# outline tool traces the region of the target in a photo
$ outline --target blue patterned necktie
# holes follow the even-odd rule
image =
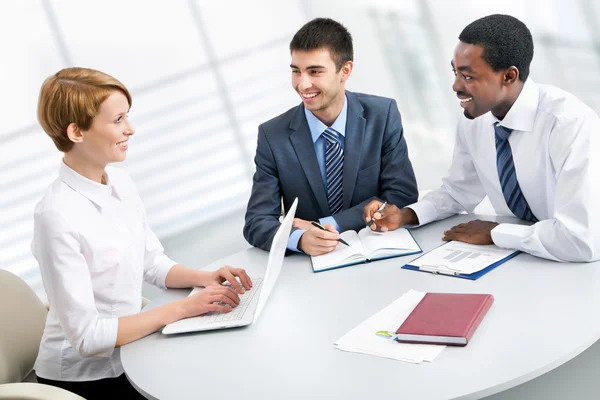
[[[335,214],[342,210],[343,206],[342,188],[343,176],[343,150],[338,140],[338,133],[334,130],[328,127],[322,134],[326,141],[326,149],[325,153],[327,188],[327,195],[328,203],[331,215]]]
[[[512,129],[500,126],[497,122],[494,125],[497,162],[497,169],[502,190],[504,197],[509,208],[514,215],[522,219],[537,222],[537,219],[530,209],[518,183],[510,145],[508,138],[512,131]]]

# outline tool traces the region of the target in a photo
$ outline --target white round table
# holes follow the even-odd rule
[[[162,399],[401,399],[477,399],[511,388],[548,372],[578,355],[600,338],[600,263],[557,263],[521,254],[475,281],[400,269],[416,255],[385,260],[313,274],[308,256],[298,255],[286,257],[280,277],[259,320],[249,327],[168,336],[158,332],[123,347],[120,353],[127,377],[138,390],[149,398]],[[410,289],[427,292],[492,293],[496,300],[467,347],[448,347],[431,363],[415,364],[337,350],[332,344],[354,327],[399,297]],[[454,225],[478,217],[471,215],[458,215],[411,231],[425,252],[441,244],[442,231]],[[246,268],[252,275],[264,271],[268,254],[258,249],[248,249],[220,260],[206,268],[215,269],[225,264]],[[190,290],[168,289],[148,305],[149,309],[187,296]],[[515,222],[512,218],[479,216],[482,219]]]

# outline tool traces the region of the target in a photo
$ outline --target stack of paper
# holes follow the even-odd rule
[[[438,354],[444,349],[444,345],[432,345],[399,343],[393,340],[395,332],[422,299],[426,293],[410,290],[398,299],[360,324],[334,343],[339,350],[366,354],[414,363],[420,363],[424,361],[433,361]],[[390,335],[381,334],[387,331]]]

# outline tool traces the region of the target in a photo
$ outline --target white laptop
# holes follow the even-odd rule
[[[240,295],[240,303],[230,313],[211,312],[204,315],[180,320],[167,325],[162,331],[163,334],[171,334],[245,326],[255,322],[262,311],[280,273],[297,205],[298,199],[295,199],[289,211],[283,220],[273,239],[264,276],[260,277],[252,277],[253,285],[252,289]],[[189,296],[196,294],[204,288],[194,288]]]

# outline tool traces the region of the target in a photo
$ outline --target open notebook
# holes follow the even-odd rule
[[[422,251],[410,232],[406,229],[402,228],[396,230],[383,233],[374,232],[369,228],[364,228],[357,233],[354,231],[346,231],[340,234],[340,237],[346,241],[350,246],[340,243],[334,251],[323,255],[311,257],[313,271],[317,272],[354,265],[360,263],[382,259],[420,253]]]

